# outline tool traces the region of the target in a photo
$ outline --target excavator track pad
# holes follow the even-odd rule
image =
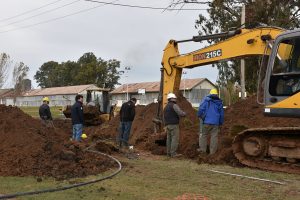
[[[274,171],[300,174],[300,127],[277,127],[275,128],[261,128],[247,129],[237,135],[234,139],[232,146],[235,157],[243,164],[251,167]]]

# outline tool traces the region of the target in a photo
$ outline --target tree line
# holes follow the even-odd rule
[[[34,77],[40,87],[44,88],[49,87],[55,87],[77,85],[90,84],[94,84],[99,87],[104,88],[114,89],[117,84],[120,77],[118,70],[120,67],[120,61],[113,59],[107,61],[101,58],[97,58],[92,52],[84,53],[77,61],[68,61],[60,63],[54,61],[50,61],[45,63],[39,68]]]
[[[40,87],[44,88],[49,87],[56,87],[77,85],[90,84],[94,84],[99,87],[104,88],[114,89],[120,79],[120,75],[118,71],[120,67],[120,61],[113,59],[107,61],[101,58],[97,58],[92,52],[88,52],[83,54],[77,61],[68,61],[60,63],[54,61],[50,61],[43,63],[34,76],[34,78]],[[12,83],[14,87],[16,95],[22,92],[24,81],[27,77],[29,71],[29,67],[22,62],[16,62],[14,63],[10,56],[6,53],[0,53],[0,87],[1,89],[8,80],[9,74],[9,70],[13,65],[12,76]]]

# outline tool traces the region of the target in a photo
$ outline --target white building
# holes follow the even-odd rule
[[[75,96],[79,94],[83,95],[84,99],[84,103],[92,101],[96,101],[100,103],[102,110],[107,109],[109,102],[108,95],[109,89],[100,88],[92,84],[87,85],[82,85],[72,86],[58,87],[35,89],[25,92],[21,95],[16,96],[12,94],[8,95],[7,93],[4,95],[0,96],[0,102],[5,105],[28,106],[40,106],[42,102],[43,97],[48,97],[50,100],[50,106],[63,106],[70,105],[74,104],[75,100]]]
[[[112,104],[117,104],[118,107],[124,102],[133,97],[137,98],[138,102],[137,103],[142,105],[146,105],[153,102],[156,102],[158,97],[159,91],[160,82],[143,82],[141,83],[131,83],[122,85],[111,92],[110,91],[111,96]],[[189,102],[195,107],[199,106],[200,101],[208,94],[211,89],[215,88],[215,86],[212,82],[205,78],[200,78],[196,79],[182,79],[180,85],[180,90]]]

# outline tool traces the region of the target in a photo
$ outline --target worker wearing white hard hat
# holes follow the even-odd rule
[[[175,94],[173,93],[169,93],[167,96],[168,101],[170,99],[176,99],[177,98]]]
[[[166,127],[165,126],[167,133],[167,155],[171,157],[176,157],[180,155],[177,152],[179,141],[179,123],[180,117],[185,117],[186,113],[182,111],[178,105],[176,103],[177,98],[175,94],[170,92],[167,96],[168,102],[164,110],[164,120]]]
[[[52,124],[54,123],[51,123],[52,119],[51,111],[50,110],[49,103],[50,101],[48,97],[43,97],[42,101],[43,101],[42,105],[39,108],[39,114],[42,121],[42,124],[46,126],[47,127],[48,127]]]

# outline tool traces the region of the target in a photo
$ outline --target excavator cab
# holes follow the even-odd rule
[[[278,36],[273,45],[272,52],[269,59],[268,67],[266,76],[265,89],[265,103],[266,107],[264,112],[266,115],[275,116],[300,117],[300,50],[300,35],[299,31],[288,31],[284,34]]]

